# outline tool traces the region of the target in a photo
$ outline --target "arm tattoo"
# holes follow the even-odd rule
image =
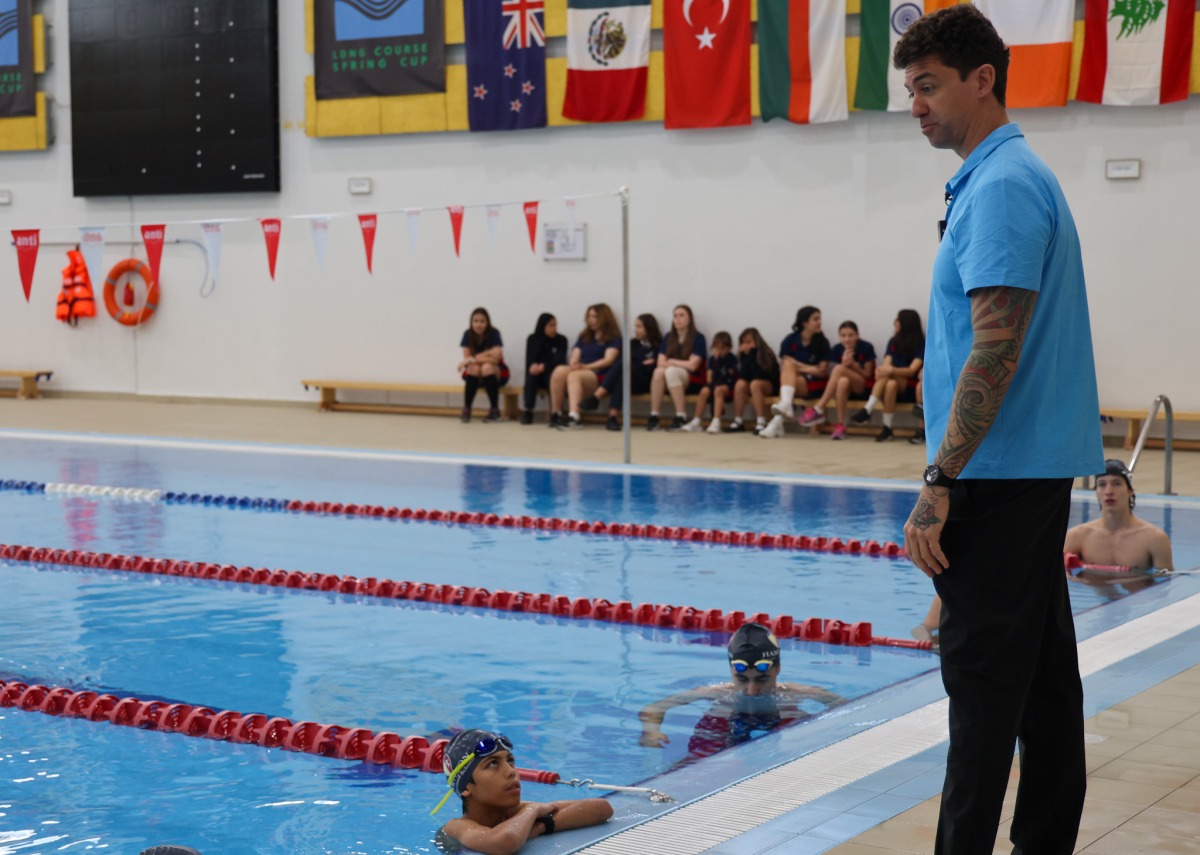
[[[956,385],[944,438],[937,455],[938,464],[953,477],[961,472],[992,426],[1017,369],[1020,353],[1037,298],[1037,292],[1012,287],[991,287],[975,290],[971,295],[973,343]]]
[[[927,499],[923,490],[911,515],[911,523],[916,529],[926,530],[945,521],[936,515],[936,505]],[[948,491],[935,489],[935,493],[943,497]]]

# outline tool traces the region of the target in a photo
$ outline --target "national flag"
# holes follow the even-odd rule
[[[855,102],[855,108],[867,110],[903,111],[908,109],[908,96],[903,84],[903,72],[892,67],[892,55],[895,44],[911,24],[927,13],[956,4],[959,0],[925,0],[919,3],[908,0],[862,0],[860,20],[861,32],[860,55]]]
[[[1085,10],[1085,33],[1082,63],[1077,93],[1077,100],[1118,106],[1167,104],[1188,98],[1194,33],[1195,4],[1186,0],[1087,0]]]
[[[764,122],[779,116],[800,124],[847,120],[848,110],[845,53],[846,0],[759,0],[759,85],[761,113]]]
[[[545,127],[547,122],[545,59],[544,0],[465,0],[464,6],[467,64],[468,109],[469,125],[472,131],[506,130]]]
[[[651,31],[651,0],[568,0],[567,39],[567,73],[566,90],[562,114],[567,119],[591,122],[626,121],[640,119],[645,111]]]
[[[976,7],[988,17],[1010,50],[1010,60],[1006,90],[1006,106],[1013,108],[1065,106],[1068,93],[1074,32],[1075,0],[975,0]]]
[[[665,95],[665,125],[666,129],[699,128],[751,124],[750,41],[751,27],[750,0],[665,0],[663,26]]]

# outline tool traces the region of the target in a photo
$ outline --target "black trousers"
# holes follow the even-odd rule
[[[549,382],[553,367],[548,366],[546,371],[537,375],[526,374],[523,392],[524,409],[529,412],[535,409],[538,391],[544,390],[549,394]]]
[[[933,581],[943,604],[939,631],[943,682],[949,697],[950,743],[935,852],[941,855],[990,855],[993,850],[1016,743],[1021,747],[1021,771],[1011,835],[1015,855],[1069,855],[1074,849],[1086,786],[1081,683],[1074,630],[1062,558],[1069,513],[1070,479],[963,480],[954,485],[941,542],[950,566]]]

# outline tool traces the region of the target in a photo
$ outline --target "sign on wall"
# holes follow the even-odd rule
[[[0,117],[31,116],[36,114],[36,96],[34,78],[31,12],[31,0],[0,0]]]
[[[315,82],[317,99],[337,99],[445,92],[444,57],[444,17],[443,0],[315,0],[314,13],[315,35]]]

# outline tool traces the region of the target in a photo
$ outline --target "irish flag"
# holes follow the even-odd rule
[[[1068,93],[1074,30],[1075,0],[975,0],[975,4],[991,21],[1010,50],[1010,63],[1007,84],[1006,105],[1013,108],[1065,106]]]
[[[1123,106],[1164,104],[1186,99],[1188,95],[1193,39],[1194,2],[1187,0],[1087,0],[1085,10],[1085,39],[1077,100]]]
[[[759,25],[758,29],[761,114],[764,122],[779,116],[800,124],[846,120],[848,116],[845,53],[846,0],[759,0]]]
[[[957,0],[861,0],[861,37],[860,58],[854,107],[864,110],[904,111],[908,109],[908,96],[903,84],[903,72],[892,68],[892,52],[896,42],[910,25],[925,14],[957,4]]]
[[[592,122],[628,121],[641,118],[644,114],[648,73],[651,26],[651,0],[568,0],[567,35],[567,77],[563,116],[572,120]]]

